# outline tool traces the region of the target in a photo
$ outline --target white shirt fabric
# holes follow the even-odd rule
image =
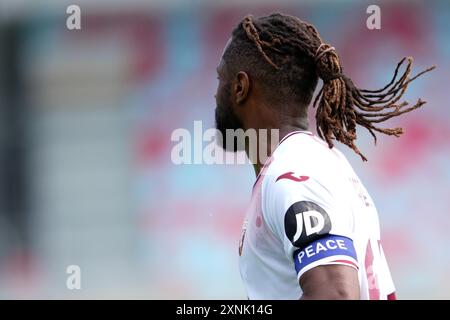
[[[346,265],[358,270],[361,299],[386,299],[395,289],[380,241],[380,230],[377,210],[371,198],[343,154],[335,148],[330,149],[325,142],[307,131],[296,131],[285,137],[279,144],[263,168],[254,185],[251,202],[243,224],[239,248],[239,258],[240,271],[249,299],[300,299],[302,292],[298,279],[307,271],[319,265],[336,264]]]

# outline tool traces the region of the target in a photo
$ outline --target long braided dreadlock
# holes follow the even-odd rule
[[[413,58],[404,58],[398,63],[391,81],[381,89],[375,90],[358,89],[343,72],[339,57],[334,47],[324,43],[315,27],[295,17],[277,13],[256,19],[250,15],[246,16],[233,32],[233,40],[223,58],[232,59],[238,64],[244,57],[255,53],[255,48],[267,65],[263,66],[260,59],[250,62],[256,75],[265,77],[273,88],[274,83],[279,83],[278,96],[283,95],[287,90],[295,95],[301,103],[307,106],[310,102],[319,76],[323,81],[323,86],[314,101],[313,106],[317,107],[316,116],[317,134],[328,143],[329,147],[333,147],[333,138],[351,148],[365,161],[367,160],[355,144],[357,124],[366,128],[376,141],[375,131],[390,135],[398,136],[403,133],[402,128],[380,128],[376,124],[420,107],[426,102],[420,99],[413,106],[408,106],[408,102],[399,102],[410,82],[425,73],[432,70],[435,66],[430,67],[410,79]],[[406,61],[406,68],[401,76],[397,79],[401,67]],[[266,69],[269,63],[271,70]]]

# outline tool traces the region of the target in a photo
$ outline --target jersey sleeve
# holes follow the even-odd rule
[[[349,206],[338,200],[331,190],[314,177],[296,175],[292,172],[279,175],[267,176],[263,184],[263,215],[269,228],[275,236],[281,240],[285,254],[294,264],[298,279],[307,271],[319,265],[336,264],[347,265],[358,269],[357,257],[353,243],[353,216]]]

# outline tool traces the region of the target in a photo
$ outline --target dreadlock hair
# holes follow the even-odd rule
[[[317,107],[316,116],[317,134],[327,142],[329,147],[333,147],[333,138],[353,149],[364,161],[368,161],[355,144],[357,124],[366,128],[374,138],[375,145],[377,139],[375,131],[388,135],[400,136],[403,132],[402,128],[379,128],[377,124],[396,116],[409,112],[422,106],[426,102],[420,99],[410,107],[407,101],[399,102],[410,82],[436,67],[432,66],[410,78],[413,58],[405,57],[398,63],[391,81],[381,89],[371,90],[357,88],[349,77],[344,75],[340,60],[335,48],[323,42],[314,26],[293,16],[277,13],[255,19],[252,15],[247,15],[232,32],[232,39],[223,56],[225,61],[231,62],[228,66],[249,72],[253,77],[258,78],[267,89],[267,96],[272,102],[282,104],[283,99],[291,99],[303,106],[303,112],[305,116],[319,77],[323,80],[323,86],[314,100],[313,107]],[[399,70],[405,62],[407,67],[399,77]]]

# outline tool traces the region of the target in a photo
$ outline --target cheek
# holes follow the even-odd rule
[[[218,94],[223,91],[223,89],[225,85],[224,81],[223,80],[219,80],[217,84],[217,94]]]
[[[218,87],[214,96],[216,103],[217,105],[219,101],[219,90]]]
[[[218,100],[219,102],[220,88],[221,86],[220,81],[219,81],[216,88],[216,92],[214,96],[217,104]]]
[[[222,102],[223,102],[224,88],[223,83],[221,82],[219,82],[217,88],[215,97],[216,99],[216,103],[218,104]]]

